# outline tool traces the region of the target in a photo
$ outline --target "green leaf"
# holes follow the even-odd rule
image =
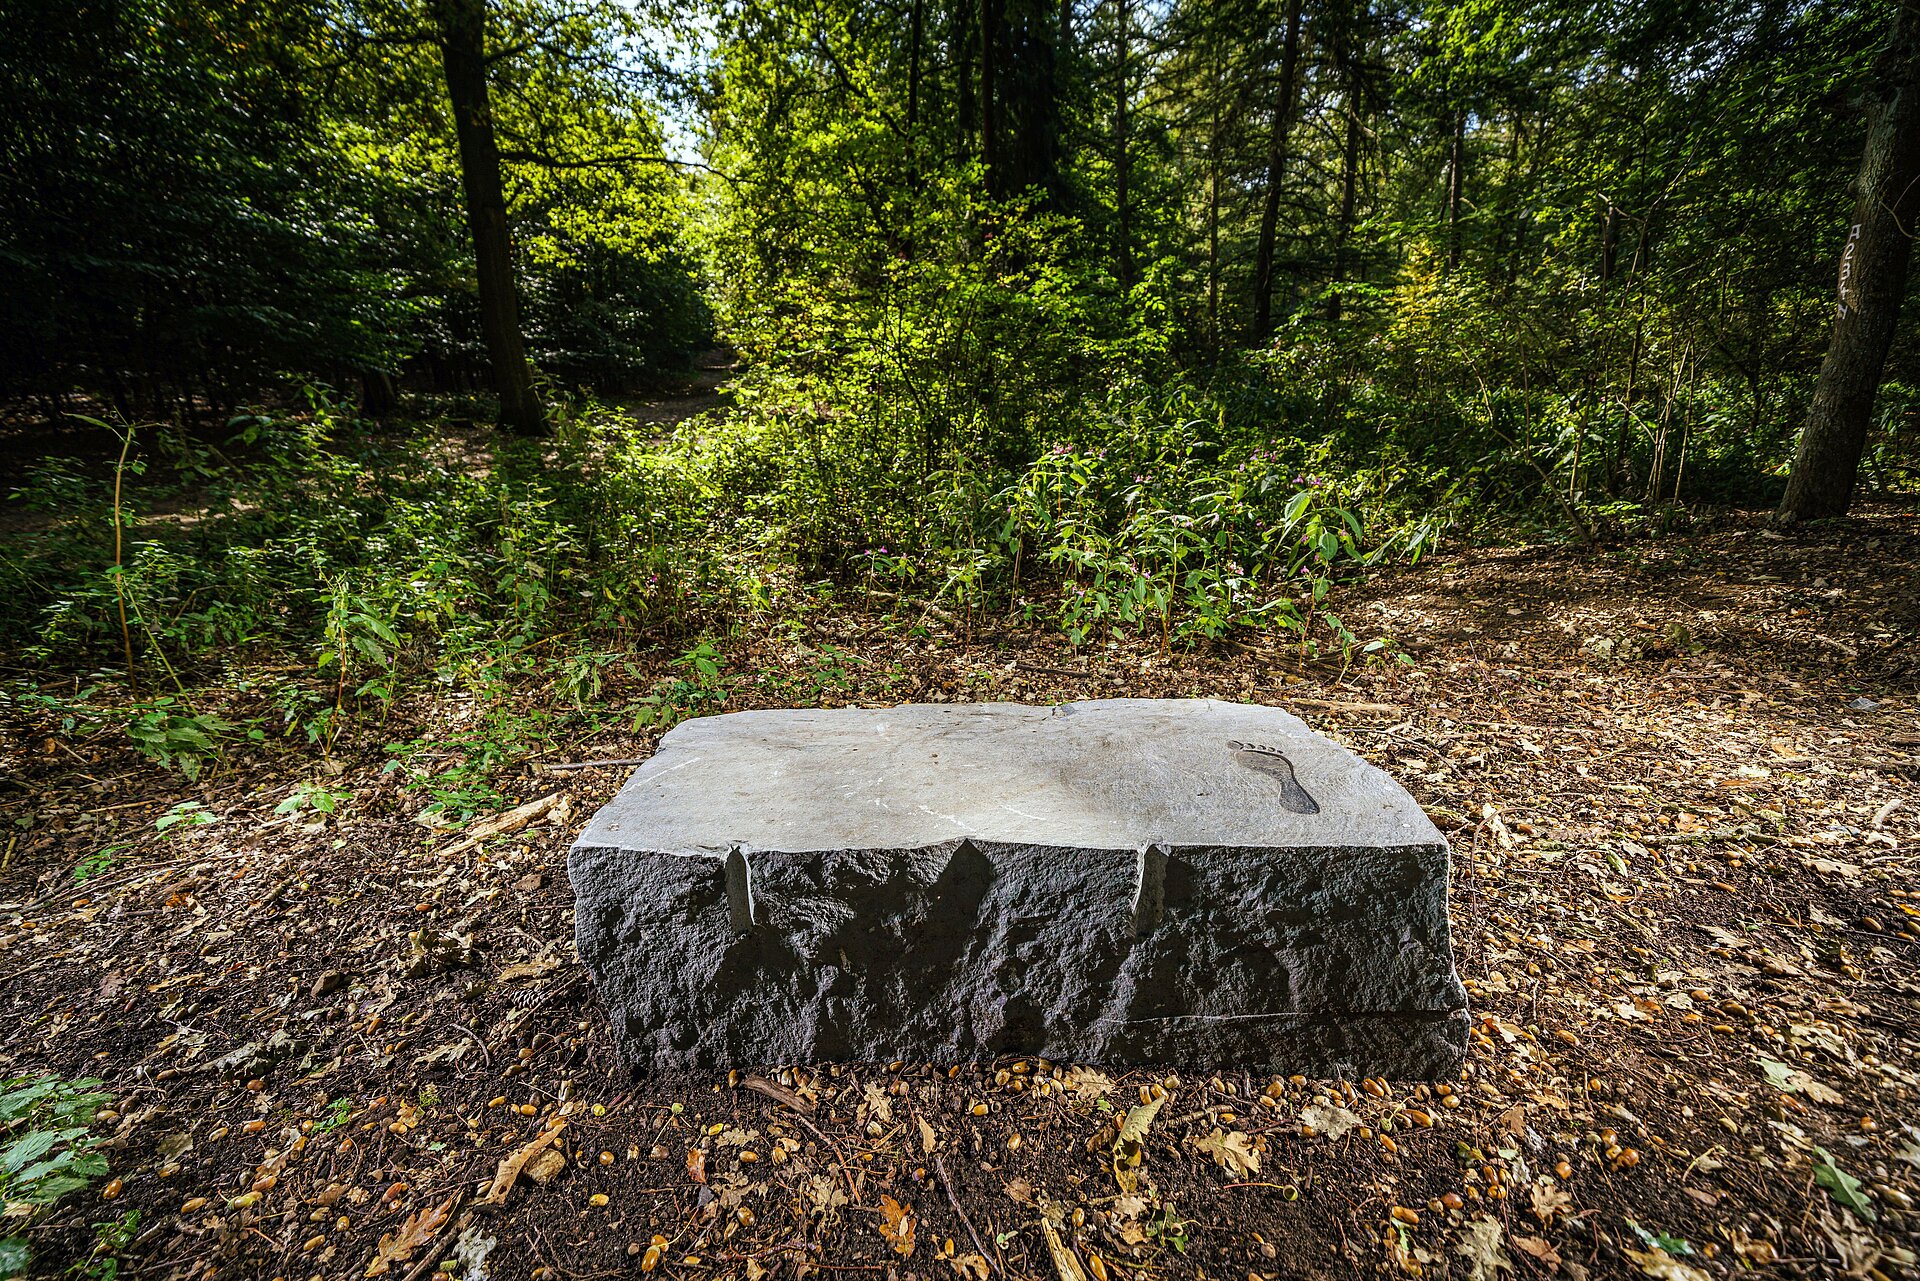
[[[30,1132],[0,1152],[0,1170],[10,1175],[17,1175],[31,1162],[35,1161],[52,1149],[62,1139],[62,1132],[53,1130],[38,1130]]]
[[[1815,1181],[1826,1189],[1835,1201],[1864,1221],[1871,1222],[1877,1220],[1877,1212],[1857,1179],[1838,1167],[1825,1149],[1816,1146],[1812,1149],[1818,1158],[1814,1164]]]
[[[57,1077],[46,1077],[0,1096],[0,1122],[11,1121],[25,1114],[35,1104],[54,1092],[61,1083]],[[11,1086],[17,1082],[8,1082]]]
[[[30,1192],[27,1199],[30,1203],[41,1205],[50,1204],[69,1193],[83,1189],[91,1182],[89,1178],[67,1175],[58,1175],[38,1183]]]

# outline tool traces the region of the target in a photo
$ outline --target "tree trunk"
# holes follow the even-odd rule
[[[364,368],[359,371],[362,391],[360,407],[360,414],[365,419],[378,421],[397,414],[400,407],[399,395],[392,375],[384,370]]]
[[[981,156],[987,171],[987,188],[991,196],[998,197],[1005,194],[1003,169],[997,137],[998,123],[996,88],[1001,0],[981,0],[980,64],[980,86]]]
[[[910,30],[910,58],[907,124],[909,133],[913,132],[918,122],[921,81],[921,67],[925,0],[914,0],[911,11]]]
[[[499,425],[515,435],[537,435],[545,430],[545,412],[535,392],[521,332],[500,163],[493,129],[484,49],[486,0],[436,0],[434,9],[458,145],[467,216],[474,245],[481,320],[499,404]]]
[[[1219,84],[1218,61],[1216,56],[1214,94],[1208,144],[1209,187],[1208,202],[1208,254],[1207,258],[1208,334],[1210,343],[1217,348],[1220,340],[1219,315],[1220,285],[1220,264],[1219,241],[1221,199],[1221,117],[1219,101]]]
[[[1902,0],[1895,14],[1887,45],[1876,63],[1867,137],[1855,190],[1856,209],[1841,253],[1836,320],[1777,517],[1786,522],[1842,515],[1850,508],[1870,424],[1870,416],[1903,297],[1916,220],[1920,218],[1920,0]]]
[[[1617,262],[1619,212],[1610,200],[1603,219],[1601,237],[1600,278],[1603,283],[1609,282],[1614,276]]]
[[[976,43],[973,38],[971,18],[978,10],[966,3],[953,6],[950,14],[949,43],[955,74],[955,98],[956,156],[963,160],[968,156],[975,128],[976,99],[973,60]]]
[[[1134,281],[1131,234],[1129,119],[1129,69],[1131,10],[1131,0],[1117,0],[1118,19],[1117,28],[1118,53],[1115,86],[1114,111],[1117,241],[1116,246],[1118,279],[1123,297],[1130,294]]]
[[[1467,111],[1462,107],[1455,116],[1448,168],[1449,172],[1446,202],[1446,214],[1448,230],[1448,265],[1450,269],[1458,267],[1461,255],[1461,235],[1460,222],[1464,191],[1465,146],[1464,142]]]
[[[1357,86],[1350,85],[1346,94],[1346,125],[1342,172],[1341,199],[1333,273],[1333,288],[1329,293],[1328,320],[1337,323],[1341,319],[1343,307],[1342,295],[1339,288],[1347,279],[1347,262],[1355,218],[1361,131]]]
[[[1059,208],[1063,194],[1059,172],[1060,151],[1059,54],[1057,47],[1058,19],[1048,0],[1000,0],[1000,36],[996,105],[1002,128],[1003,189],[1008,194],[1038,189],[1047,208]]]
[[[1298,59],[1300,43],[1301,0],[1288,0],[1279,91],[1273,114],[1262,216],[1256,254],[1254,311],[1254,338],[1264,340],[1270,333],[1278,214],[1283,181],[1288,160],[1290,137],[1298,90]]]

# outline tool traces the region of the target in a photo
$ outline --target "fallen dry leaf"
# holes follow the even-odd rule
[[[1551,1226],[1556,1217],[1565,1213],[1572,1205],[1572,1198],[1551,1179],[1543,1179],[1532,1186],[1529,1193],[1532,1213],[1543,1225]]]
[[[539,978],[559,968],[560,960],[551,957],[543,956],[529,959],[503,968],[496,977],[496,982],[507,983],[529,978]]]
[[[1065,1078],[1065,1085],[1080,1100],[1089,1102],[1103,1096],[1113,1089],[1115,1081],[1109,1076],[1092,1068],[1076,1067],[1069,1070]]]
[[[841,1181],[828,1174],[813,1174],[808,1177],[808,1194],[813,1210],[822,1211],[849,1204],[845,1187]]]
[[[1817,1102],[1828,1105],[1841,1105],[1846,1101],[1844,1096],[1808,1073],[1776,1060],[1762,1056],[1758,1060],[1771,1086],[1784,1092],[1800,1094]]]
[[[1072,1249],[1064,1243],[1052,1222],[1043,1216],[1040,1224],[1045,1242],[1060,1281],[1092,1281],[1085,1269]]]
[[[1138,1191],[1140,1183],[1139,1168],[1145,1157],[1144,1141],[1151,1124],[1168,1096],[1164,1095],[1130,1109],[1112,1148],[1112,1168],[1122,1192],[1131,1193]]]
[[[380,1238],[375,1256],[362,1275],[369,1278],[387,1274],[393,1264],[407,1262],[417,1250],[431,1243],[451,1212],[457,1198],[450,1198],[442,1204],[417,1211],[409,1216],[396,1232],[385,1234]]]
[[[526,1178],[535,1184],[543,1187],[551,1183],[566,1167],[566,1156],[556,1148],[550,1147],[535,1155],[527,1164],[523,1172]]]
[[[1311,1104],[1302,1111],[1301,1122],[1315,1134],[1331,1140],[1337,1140],[1343,1137],[1361,1121],[1356,1114],[1341,1106],[1330,1104]]]
[[[1260,1155],[1253,1147],[1248,1135],[1239,1131],[1224,1132],[1216,1127],[1206,1137],[1189,1141],[1198,1150],[1211,1156],[1216,1163],[1230,1174],[1240,1176],[1257,1173],[1260,1166]]]
[[[566,1128],[564,1119],[501,1161],[493,1181],[484,1197],[476,1204],[476,1208],[492,1208],[502,1205],[522,1171],[533,1158],[555,1141]]]
[[[904,1257],[912,1255],[915,1247],[916,1218],[911,1208],[903,1205],[890,1196],[882,1195],[880,1203],[882,1222],[878,1230],[896,1253]]]
[[[1624,1252],[1646,1275],[1664,1281],[1711,1281],[1709,1275],[1700,1269],[1674,1258],[1663,1249],[1655,1247],[1645,1251],[1627,1248]]]
[[[1552,1245],[1543,1238],[1521,1235],[1510,1237],[1510,1243],[1517,1249],[1539,1261],[1550,1271],[1557,1270],[1561,1263],[1560,1257]]]
[[[1454,1251],[1469,1261],[1468,1281],[1493,1281],[1499,1272],[1511,1272],[1515,1269],[1503,1246],[1504,1232],[1499,1223],[1489,1216],[1482,1216],[1468,1222]]]

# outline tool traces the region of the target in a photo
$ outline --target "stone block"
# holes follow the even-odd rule
[[[1205,700],[1117,699],[1043,707],[997,704],[745,712],[683,722],[591,822],[569,853],[578,947],[609,1009],[619,1049],[638,1068],[753,1067],[825,1060],[970,1061],[1015,1053],[1088,1063],[1218,1065],[1272,1071],[1430,1078],[1456,1073],[1465,1054],[1466,1000],[1449,951],[1447,843],[1405,791],[1385,774],[1278,709]]]

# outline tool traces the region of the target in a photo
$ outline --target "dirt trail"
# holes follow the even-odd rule
[[[612,402],[619,411],[637,424],[654,427],[661,434],[693,415],[730,403],[726,386],[740,369],[735,355],[730,349],[718,348],[703,353],[695,359],[693,376],[682,385],[649,396],[617,398]]]

